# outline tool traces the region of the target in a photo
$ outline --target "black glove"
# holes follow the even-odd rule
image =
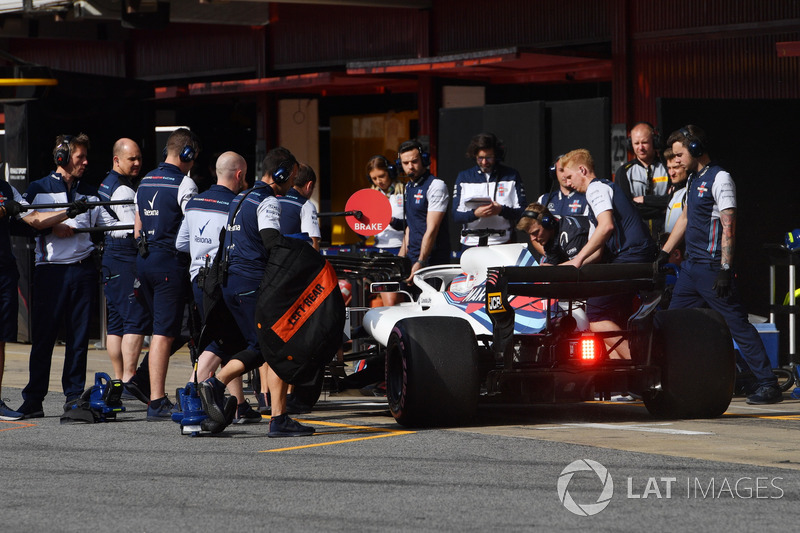
[[[67,217],[73,219],[77,216],[86,212],[90,207],[87,202],[85,198],[82,198],[77,200],[73,201],[67,209]]]
[[[657,261],[657,265],[659,269],[663,267],[665,264],[669,262],[670,254],[664,250],[660,250],[658,256]]]
[[[20,213],[27,210],[27,206],[23,206],[23,205],[13,200],[7,200],[3,206],[5,209],[5,215],[10,218],[16,216]]]
[[[718,274],[717,278],[712,287],[712,289],[716,291],[717,296],[720,298],[726,298],[731,295],[732,287],[732,272],[729,268],[728,270],[720,270]]]

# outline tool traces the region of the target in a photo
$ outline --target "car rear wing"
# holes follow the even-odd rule
[[[570,299],[581,299],[624,292],[656,289],[662,281],[656,263],[629,263],[625,264],[592,264],[577,268],[572,266],[532,267],[490,267],[487,273],[487,293],[499,291],[490,289],[492,284],[502,284],[505,293],[545,298]]]
[[[561,300],[573,300],[636,291],[662,291],[664,284],[664,274],[660,272],[656,263],[630,263],[626,264],[595,264],[585,265],[579,269],[573,266],[523,267],[490,267],[487,272],[486,297],[486,308],[493,325],[493,349],[497,355],[502,354],[513,345],[514,319],[514,309],[509,303],[509,295],[518,295]],[[550,322],[550,306],[548,306],[548,325]]]

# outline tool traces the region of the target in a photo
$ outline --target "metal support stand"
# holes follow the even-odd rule
[[[775,323],[777,314],[788,314],[788,325],[789,365],[796,384],[800,384],[800,362],[796,349],[796,315],[798,311],[795,294],[796,288],[796,267],[800,262],[800,250],[789,250],[784,245],[768,244],[764,246],[767,250],[770,258],[769,284],[770,288],[769,305],[769,317],[771,323]],[[788,267],[788,281],[789,289],[787,306],[781,302],[776,304],[776,269],[778,265]],[[800,387],[796,387],[792,393],[792,398],[800,398]]]

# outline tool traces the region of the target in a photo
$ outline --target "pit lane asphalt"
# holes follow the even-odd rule
[[[53,366],[54,385],[45,402],[46,418],[17,422],[0,422],[0,531],[172,531],[180,529],[277,529],[289,531],[462,530],[592,529],[626,531],[653,529],[722,531],[736,529],[784,530],[791,523],[800,494],[800,453],[797,446],[800,402],[789,398],[777,406],[751,407],[736,397],[726,415],[716,420],[660,421],[649,416],[641,403],[599,402],[566,405],[482,406],[474,426],[448,429],[409,430],[394,423],[383,400],[352,393],[324,397],[312,413],[296,417],[318,428],[314,438],[267,439],[267,423],[229,427],[220,437],[182,437],[177,423],[144,421],[145,406],[134,401],[115,423],[59,425],[62,401],[57,382],[61,364],[56,353]],[[557,485],[566,479],[565,466],[586,458],[604,466],[613,481],[613,496],[595,516],[576,516],[562,504]],[[577,471],[561,496],[581,504],[595,504],[603,485],[592,471]],[[8,360],[3,395],[16,408],[20,399],[19,366],[29,347],[9,344],[14,354]],[[188,356],[171,361],[168,391],[188,375]],[[89,375],[110,369],[104,351],[91,350]]]

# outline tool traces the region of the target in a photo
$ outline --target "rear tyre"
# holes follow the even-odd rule
[[[480,386],[478,370],[477,343],[472,328],[462,319],[446,317],[405,318],[396,324],[390,336],[387,348],[386,369],[387,398],[390,410],[397,422],[405,426],[417,427],[458,425],[467,422],[473,417],[477,407]]]
[[[648,411],[655,416],[663,418],[711,418],[721,416],[729,406],[734,391],[735,377],[735,354],[729,330],[721,314],[709,309],[677,309],[659,312],[654,319],[654,351],[656,363],[661,367],[661,390],[647,392],[643,398]]]

